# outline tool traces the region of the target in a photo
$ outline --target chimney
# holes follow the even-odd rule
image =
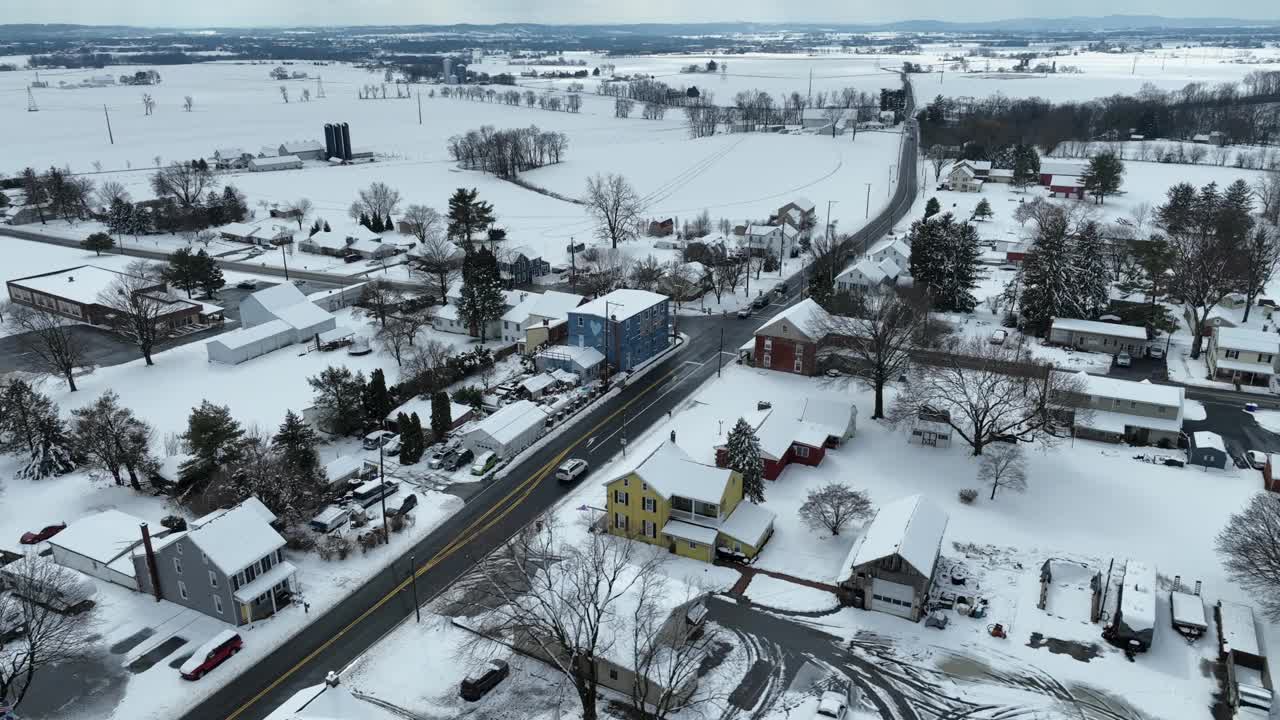
[[[159,580],[158,569],[149,531],[147,523],[144,522],[140,524],[142,539],[146,556],[147,564],[152,586],[153,593],[158,603],[163,599]]]

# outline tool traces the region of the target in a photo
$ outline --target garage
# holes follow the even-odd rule
[[[868,609],[889,613],[910,619],[912,615],[912,610],[914,593],[911,586],[876,578],[872,584],[872,601]]]

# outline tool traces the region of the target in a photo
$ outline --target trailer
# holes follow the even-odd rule
[[[1215,617],[1219,638],[1219,650],[1220,660],[1226,668],[1227,700],[1238,716],[1245,717],[1270,714],[1273,698],[1273,689],[1267,658],[1257,631],[1252,608],[1243,604],[1220,600],[1215,607]]]
[[[1154,568],[1140,561],[1128,560],[1125,567],[1123,579],[1116,608],[1104,632],[1104,638],[1130,655],[1149,650],[1154,639],[1156,598],[1155,589],[1156,572]]]
[[[1182,584],[1180,576],[1175,576],[1173,586],[1170,592],[1171,620],[1173,628],[1191,641],[1198,639],[1207,631],[1208,622],[1201,592],[1201,581],[1196,581],[1193,589],[1188,589]]]

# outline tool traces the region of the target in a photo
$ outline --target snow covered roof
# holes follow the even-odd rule
[[[544,425],[546,418],[546,412],[542,407],[528,400],[521,400],[501,408],[472,427],[471,433],[485,433],[501,444],[512,441],[532,427]]]
[[[234,574],[273,551],[285,546],[285,540],[270,525],[259,509],[250,504],[242,503],[209,521],[188,534],[190,539],[226,576]]]
[[[952,176],[958,173],[965,176],[968,179],[973,179],[977,177],[976,172],[972,167],[966,164],[958,164],[949,171],[949,176]]]
[[[807,213],[814,211],[816,206],[812,201],[804,197],[796,197],[791,202],[791,203]]]
[[[765,224],[752,224],[747,227],[746,235],[751,236],[768,236],[780,231],[782,226],[769,225]]]
[[[1280,354],[1280,334],[1259,331],[1242,328],[1217,327],[1215,331],[1217,346],[1222,348],[1267,354]]]
[[[1126,565],[1120,604],[1121,621],[1133,630],[1151,629],[1155,627],[1155,594],[1156,574],[1154,569],[1146,564],[1135,560],[1129,560]]]
[[[662,439],[648,453],[636,453],[639,463],[630,470],[620,470],[604,484],[635,473],[661,496],[668,499],[675,495],[706,503],[718,505],[722,501],[725,489],[732,474],[731,470],[697,462],[675,444]]]
[[[948,515],[935,504],[920,495],[912,495],[889,503],[879,509],[863,536],[851,551],[843,573],[856,568],[896,554],[924,577],[931,577],[948,521]]]
[[[48,540],[49,544],[86,557],[105,565],[128,552],[141,541],[140,525],[144,520],[115,509],[110,509],[77,520],[69,524],[67,528]]]
[[[1266,657],[1260,649],[1252,606],[1220,599],[1218,603],[1218,611],[1221,618],[1221,642],[1230,650],[1260,657]]]
[[[779,408],[750,412],[744,417],[754,430],[763,455],[769,459],[779,460],[795,442],[820,449],[831,435],[843,436],[843,429],[831,433],[824,426],[789,416]],[[725,447],[724,443],[720,443],[717,447]]]
[[[758,547],[774,522],[775,514],[768,510],[747,500],[743,500],[737,505],[732,513],[720,527],[720,532],[736,540]]]
[[[1203,628],[1207,628],[1206,615],[1202,597],[1185,591],[1173,590],[1171,594],[1171,607],[1173,620],[1175,624],[1183,626]]]
[[[348,244],[346,237],[339,233],[332,231],[319,231],[301,242],[306,242],[321,248],[333,250],[341,250],[346,248]]]
[[[345,237],[354,241],[374,241],[381,242],[381,235],[362,225],[355,224],[343,233]]]
[[[296,329],[308,329],[334,319],[332,315],[309,301],[305,300],[299,303],[275,310],[274,313],[279,320]]]
[[[254,224],[239,222],[229,223],[217,228],[218,232],[235,237],[241,237],[248,238],[253,237],[258,233],[262,231],[262,227]]]
[[[349,285],[319,291],[305,295],[307,300],[313,302],[324,300],[337,295],[349,295],[354,298],[358,298],[363,292],[366,282],[360,282]]]
[[[364,466],[364,458],[356,455],[340,456],[324,465],[324,474],[327,481],[331,483],[341,479],[349,477],[360,472]]]
[[[1090,412],[1088,417],[1076,417],[1075,426],[1087,428],[1118,435],[1126,434],[1126,428],[1133,427],[1169,432],[1180,432],[1182,425],[1181,418],[1157,418],[1148,416],[1101,410],[1094,410]]]
[[[846,396],[829,396],[825,397],[811,397],[805,398],[799,419],[822,427],[827,434],[831,436],[842,437],[848,429],[850,424],[857,417],[857,408],[855,403]]]
[[[321,151],[325,149],[324,143],[314,140],[297,141],[286,142],[281,145],[285,153],[292,154],[301,152],[316,151]]]
[[[273,587],[285,581],[296,573],[296,567],[288,561],[281,561],[270,568],[267,572],[260,574],[250,582],[236,589],[233,596],[237,602],[248,603],[265,593]]]
[[[781,328],[785,324],[789,324],[801,333],[812,340],[817,341],[826,336],[826,330],[832,317],[816,302],[810,298],[806,298],[776,315],[756,330],[755,335],[769,335],[771,331]]]
[[[298,692],[265,720],[402,720],[402,716],[392,711],[356,696],[344,685],[333,687],[323,684]]]
[[[372,238],[359,238],[352,241],[349,246],[353,250],[364,253],[373,254],[384,251],[388,248],[395,247],[382,240],[380,236],[376,236]]]
[[[718,534],[715,528],[671,518],[661,529],[662,534],[681,539],[690,541],[704,545],[714,545]]]
[[[237,159],[248,153],[239,147],[225,147],[223,148],[216,149],[214,155],[221,159]]]
[[[1089,333],[1142,341],[1146,341],[1148,336],[1144,327],[1072,318],[1055,318],[1052,323],[1051,330],[1060,330]]]
[[[1042,160],[1040,166],[1040,174],[1047,174],[1053,176],[1061,176],[1068,177],[1081,175],[1085,169],[1085,165],[1082,163],[1066,161],[1052,160]]]
[[[99,296],[108,289],[120,278],[129,276],[122,273],[91,265],[84,265],[71,268],[8,281],[12,285],[85,304],[99,303]]]
[[[668,297],[653,292],[634,289],[618,289],[573,309],[572,312],[603,317],[610,313],[618,321],[624,321],[650,308],[668,301]]]
[[[432,401],[430,397],[415,396],[388,413],[387,420],[394,421],[401,412],[411,416],[414,412],[418,414],[425,427],[430,428],[429,420],[432,415]],[[473,410],[470,406],[450,401],[450,419],[455,423]]]
[[[1013,169],[992,169],[989,174],[992,178],[999,177],[1003,177],[1012,178],[1013,174]]]
[[[514,322],[520,327],[527,321],[532,309],[537,304],[537,297],[533,295],[526,295],[519,303],[512,307],[503,314],[501,318],[504,322]]]
[[[1226,358],[1219,358],[1215,360],[1216,367],[1219,369],[1237,372],[1247,372],[1259,374],[1270,374],[1274,373],[1274,367],[1269,363],[1244,361],[1236,359]]]
[[[1053,175],[1050,180],[1049,185],[1052,188],[1081,188],[1083,185],[1081,178],[1077,176],[1061,175]]]
[[[548,373],[540,373],[525,380],[521,383],[521,387],[531,393],[537,393],[550,387],[556,383],[556,379]]]
[[[1159,385],[1151,383],[1147,380],[1133,381],[1110,377],[1091,375],[1081,370],[1077,375],[1083,383],[1089,395],[1173,407],[1178,409],[1177,415],[1180,419],[1185,392],[1184,388],[1179,386]]]
[[[286,282],[254,292],[250,296],[267,310],[272,311],[307,301],[306,297],[295,285]]]
[[[1224,442],[1221,436],[1216,433],[1208,431],[1197,431],[1192,433],[1192,443],[1195,448],[1209,448],[1216,449],[1225,453],[1226,451]]]
[[[557,345],[553,346],[546,346],[539,350],[537,355],[549,357],[560,356],[566,357],[582,368],[591,368],[604,360],[604,355],[594,347],[582,347],[570,345]]]
[[[290,154],[278,156],[257,158],[252,158],[249,162],[251,167],[273,167],[300,164],[302,160],[295,155]]]
[[[561,319],[566,318],[568,312],[575,309],[582,303],[585,296],[557,291],[548,291],[539,295],[532,296],[535,302],[529,313],[530,315],[552,319]]]
[[[206,659],[209,654],[220,646],[232,640],[237,634],[233,629],[227,629],[219,632],[196,649],[192,654],[180,667],[180,671],[188,674],[194,672]]]
[[[244,348],[266,339],[285,333],[291,332],[291,326],[283,320],[276,319],[252,327],[242,328],[221,334],[210,340],[210,344],[219,344],[229,349],[237,349]]]

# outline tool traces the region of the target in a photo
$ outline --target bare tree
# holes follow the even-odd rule
[[[87,345],[84,335],[78,331],[77,323],[58,315],[22,305],[16,305],[11,313],[13,323],[25,332],[18,336],[18,341],[24,350],[30,353],[42,371],[64,379],[72,392],[77,390],[74,374],[76,370],[87,365]]]
[[[664,280],[667,292],[675,302],[677,311],[683,302],[693,299],[695,295],[702,295],[699,291],[702,287],[702,276],[698,274],[687,264],[674,260],[665,267],[664,274]]]
[[[92,587],[75,573],[35,554],[29,554],[11,563],[6,569],[12,579],[9,593],[0,594],[0,618],[13,617],[20,619],[19,633],[14,637],[0,636],[0,704],[15,708],[21,704],[36,677],[49,668],[83,657],[94,649],[95,616],[93,612],[60,612],[62,608],[82,605],[92,596]]]
[[[304,88],[301,92],[301,100],[304,102],[309,102],[311,98],[311,93],[309,88]]]
[[[416,251],[417,262],[411,267],[430,278],[432,291],[440,301],[444,302],[451,284],[460,275],[462,262],[459,248],[437,231],[428,235]]]
[[[665,606],[654,600],[670,597],[675,591],[668,580],[659,573],[650,573],[640,578],[640,585],[635,592],[638,602],[631,606],[629,617],[618,618],[630,632],[632,683],[630,695],[632,705],[643,717],[653,720],[665,720],[678,711],[698,715],[700,709],[720,702],[723,698],[697,682],[705,660],[720,642],[720,634],[715,628],[687,622],[688,609],[704,601],[705,590],[687,585],[679,609],[685,612],[664,613]]]
[[[619,634],[628,632],[617,616],[624,603],[651,602],[649,598],[628,598],[643,587],[642,578],[656,573],[663,557],[643,544],[601,532],[570,542],[560,540],[558,522],[553,514],[539,521],[540,530],[530,526],[493,554],[480,562],[475,571],[479,577],[458,600],[468,616],[474,618],[481,636],[509,638],[518,648],[547,662],[573,686],[581,704],[583,720],[597,720],[597,696],[601,658],[607,657],[617,644]],[[479,638],[466,649],[485,653],[488,641]]]
[[[419,244],[425,247],[430,239],[443,236],[442,228],[443,220],[441,215],[433,208],[419,204],[410,204],[402,216],[401,221],[412,235],[417,238]]]
[[[180,162],[158,169],[150,179],[151,187],[158,197],[172,197],[185,207],[192,207],[201,201],[212,184],[213,178],[209,171],[189,162]]]
[[[356,220],[362,212],[369,217],[387,218],[395,214],[401,201],[400,193],[383,182],[375,181],[368,188],[359,191],[359,199],[353,203],[350,209],[351,217]]]
[[[906,372],[910,364],[912,352],[926,316],[890,288],[876,288],[854,295],[837,295],[832,302],[834,313],[816,319],[832,343],[851,358],[851,372],[875,392],[875,406],[872,419],[885,418],[884,388]]]
[[[1258,600],[1270,622],[1280,622],[1280,496],[1264,493],[1253,496],[1248,505],[1241,511],[1232,515],[1216,539],[1216,548],[1230,577],[1251,593]]]
[[[415,322],[410,322],[398,316],[391,316],[386,319],[376,333],[375,338],[381,348],[396,359],[398,366],[403,366],[403,350],[412,345],[417,331],[422,326]]]
[[[999,440],[1040,441],[1050,446],[1060,439],[1058,420],[1073,414],[1079,419],[1089,412],[1076,401],[1087,393],[1079,377],[1026,362],[1015,344],[995,345],[977,337],[955,343],[945,352],[933,352],[927,362],[917,363],[911,381],[903,386],[889,417],[896,424],[909,426],[923,414],[941,419],[973,448],[973,455],[981,455],[986,445]]]
[[[194,104],[194,98],[190,95],[186,95],[184,98],[183,109],[187,112],[191,112],[193,108]]]
[[[156,104],[152,96],[148,93],[144,93],[141,98],[144,106],[144,114],[148,116],[152,115]]]
[[[171,308],[169,303],[156,297],[150,292],[159,282],[155,279],[152,267],[144,261],[136,261],[128,265],[125,273],[120,274],[98,295],[98,302],[110,310],[108,321],[116,331],[138,346],[147,366],[153,365],[152,352],[167,326],[166,316]]]
[[[812,529],[816,531],[826,530],[835,536],[853,520],[864,520],[872,515],[872,504],[866,493],[839,482],[830,482],[823,486],[809,491],[806,499],[799,509],[799,514],[802,521]]]
[[[357,307],[355,314],[373,318],[378,321],[379,325],[384,329],[387,325],[388,319],[404,299],[403,293],[384,279],[375,279],[366,284],[363,291],[362,304]]]
[[[616,249],[619,242],[633,239],[636,235],[637,229],[643,209],[643,201],[627,180],[622,175],[612,174],[602,176],[597,174],[588,180],[585,200],[588,211],[596,223],[596,236],[600,239],[611,243],[611,247]]]
[[[1274,228],[1259,226],[1245,240],[1242,253],[1239,260],[1242,291],[1246,297],[1246,301],[1243,322],[1248,323],[1250,311],[1255,299],[1263,292],[1276,274],[1277,269],[1280,265],[1280,233]]]
[[[420,393],[431,393],[444,389],[451,378],[448,371],[448,362],[453,353],[452,348],[444,342],[436,339],[429,339],[414,345],[412,349],[406,352],[401,367],[401,384],[408,382],[415,383]]]
[[[303,197],[287,205],[286,210],[294,213],[300,230],[302,229],[305,218],[312,213],[314,205],[309,198]]]
[[[123,202],[129,202],[131,198],[130,194],[122,183],[112,180],[107,180],[99,185],[96,194],[99,205],[106,208],[110,208],[117,199]]]
[[[1280,171],[1271,171],[1255,182],[1254,192],[1258,202],[1261,215],[1267,222],[1273,225],[1280,224]]]
[[[279,87],[279,91],[284,103],[289,104],[289,94],[287,86],[282,85]]]
[[[935,182],[938,182],[943,168],[948,162],[944,148],[940,145],[933,145],[928,152],[928,158],[933,168],[935,175]]]
[[[613,248],[592,248],[583,253],[584,263],[583,269],[579,274],[577,282],[579,290],[590,296],[596,296],[607,293],[620,286],[627,275],[631,260],[623,251]]]
[[[998,443],[990,448],[983,456],[979,470],[979,479],[991,485],[991,499],[995,500],[997,489],[1004,488],[1017,492],[1025,490],[1027,485],[1025,457],[1019,444]]]
[[[837,107],[828,107],[823,109],[823,117],[831,125],[831,133],[833,138],[837,136],[839,123],[843,120],[846,113],[845,109]]]

